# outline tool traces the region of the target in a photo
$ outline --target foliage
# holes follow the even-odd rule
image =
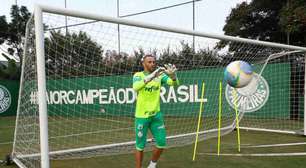
[[[306,1],[302,0],[253,0],[249,3],[245,2],[240,3],[234,8],[232,10],[230,14],[226,19],[226,23],[223,29],[226,35],[260,40],[281,43],[285,44],[289,43],[291,45],[306,46],[306,35],[305,31],[306,25]],[[231,54],[226,55],[222,58],[228,61],[245,58],[252,46],[235,42],[231,42],[223,40],[215,47],[218,49],[222,49],[228,47],[229,53],[236,51]],[[255,54],[257,55],[256,60],[249,60],[247,61],[255,62],[261,59],[260,56],[266,57],[272,50],[270,52],[268,48],[266,49],[258,49]],[[285,60],[279,59],[280,62]],[[254,54],[254,52],[250,54]]]
[[[31,14],[25,6],[18,7],[17,5],[13,5],[11,8],[11,13],[10,11],[11,18],[12,18],[10,22],[7,22],[6,16],[0,16],[0,45],[5,44],[8,46],[7,50],[6,52],[10,55],[19,57],[17,58],[21,61],[23,51],[22,46],[23,48],[22,41],[24,38],[25,31],[26,25],[27,20],[30,18]],[[4,55],[4,57],[6,57],[8,61],[6,66],[1,64],[0,69],[0,78],[5,79],[9,79],[18,80],[20,75],[20,68],[16,62],[15,60],[11,59]]]
[[[7,63],[7,65],[5,65],[1,64],[0,67],[0,79],[1,79],[18,80],[20,75],[20,70],[17,65],[15,61],[11,59],[9,59]]]
[[[287,5],[282,8],[281,11],[280,16],[280,20],[279,24],[281,28],[281,30],[289,34],[290,34],[291,38],[290,39],[290,43],[295,44],[293,45],[305,46],[306,42],[306,1],[304,0],[288,0],[288,1]]]
[[[237,36],[241,37],[261,40],[282,43],[287,43],[287,35],[293,36],[290,39],[290,44],[294,45],[298,45],[305,46],[306,42],[306,36],[305,32],[306,22],[306,1],[302,0],[253,0],[249,3],[243,2],[235,7],[227,18],[226,23],[223,29],[226,35]]]
[[[59,31],[51,31],[49,36],[45,40],[46,66],[48,70],[49,76],[57,77],[53,75],[60,74],[65,77],[86,76],[89,74],[95,75],[99,75],[100,71],[104,69],[102,67],[103,59],[102,55],[103,51],[102,47],[100,46],[90,38],[86,32],[81,31],[77,33],[69,33],[64,34]]]
[[[159,59],[159,63],[162,65],[167,63],[171,63],[177,65],[177,67],[181,70],[186,70],[191,69],[208,67],[212,66],[216,66],[220,64],[220,60],[218,58],[217,53],[213,50],[208,48],[206,49],[200,49],[195,51],[189,44],[182,41],[181,44],[181,48],[176,50],[177,51],[171,51],[169,47],[163,51],[160,55]]]
[[[6,17],[4,16],[0,16],[0,44],[3,44],[4,42],[8,37],[8,32],[7,34],[8,28],[8,24],[6,20]]]
[[[26,28],[26,24],[31,15],[31,14],[25,6],[18,7],[17,5],[13,5],[11,8],[11,13],[10,11],[11,18],[12,18],[10,23],[8,23],[5,16],[0,16],[0,44],[7,43],[8,46],[10,46],[8,49],[9,54],[13,55],[15,53],[20,59],[22,55],[22,40],[24,37]]]

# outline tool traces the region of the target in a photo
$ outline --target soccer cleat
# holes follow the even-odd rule
[[[150,163],[148,167],[146,168],[156,168],[156,166],[157,162],[150,161]]]

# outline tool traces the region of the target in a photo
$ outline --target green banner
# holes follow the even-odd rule
[[[18,101],[19,87],[19,81],[5,80],[0,80],[0,116],[11,116],[16,115]]]
[[[270,117],[277,117],[286,118],[290,116],[290,95],[289,91],[290,87],[290,64],[269,64],[265,69],[261,76],[255,74],[252,82],[248,87],[236,90],[226,85],[223,81],[223,68],[210,68],[182,71],[178,71],[178,77],[181,85],[175,88],[166,86],[161,89],[161,109],[167,116],[196,116],[199,111],[200,102],[204,103],[204,110],[203,115],[208,116],[216,116],[218,112],[219,104],[220,89],[222,89],[222,107],[223,115],[233,115],[235,95],[238,100],[238,109],[246,111],[246,115],[269,118]],[[74,78],[70,79],[54,80],[47,81],[47,89],[48,111],[49,115],[89,116],[104,115],[134,116],[136,95],[132,88],[132,74],[129,75],[123,75],[103,77]],[[37,103],[36,91],[32,91],[28,96],[32,105]],[[203,81],[205,84],[205,95],[203,99],[200,98]],[[255,67],[255,71],[259,72],[260,68]]]

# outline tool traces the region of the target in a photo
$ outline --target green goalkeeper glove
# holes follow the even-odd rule
[[[144,79],[144,83],[147,83],[151,81],[155,78],[159,76],[161,73],[165,71],[165,68],[163,67],[158,67],[157,69],[150,74],[145,77]]]
[[[164,65],[166,69],[165,68],[165,73],[173,80],[175,81],[177,77],[176,78],[176,73],[177,69],[175,65],[173,64],[166,64]]]

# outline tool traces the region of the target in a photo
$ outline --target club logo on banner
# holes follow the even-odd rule
[[[7,88],[1,85],[0,86],[0,113],[2,113],[6,111],[10,106],[11,102],[11,97],[10,93]]]
[[[263,77],[258,75],[259,74],[254,73],[252,81],[245,87],[241,88],[237,88],[236,96],[235,95],[235,90],[234,88],[227,85],[225,89],[225,96],[227,101],[233,109],[234,108],[236,107],[234,105],[235,97],[237,98],[237,106],[239,111],[250,112],[254,112],[258,110],[264,106],[267,101],[269,97],[269,86],[267,82]]]

